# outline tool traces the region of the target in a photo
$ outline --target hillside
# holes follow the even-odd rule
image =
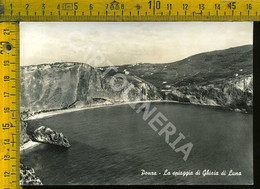
[[[252,45],[246,45],[227,49],[203,53],[194,55],[179,61],[171,63],[160,64],[140,63],[133,65],[126,65],[118,66],[118,72],[139,77],[157,87],[161,94],[165,100],[173,100],[195,104],[210,105],[225,107],[231,109],[246,112],[252,112],[253,104],[253,50]]]
[[[228,49],[209,52],[198,54],[191,56],[179,61],[170,63],[160,64],[140,63],[132,65],[126,65],[118,66],[119,70],[118,72],[125,73],[123,72],[127,71],[131,74],[128,75],[134,75],[139,77],[145,80],[150,82],[158,88],[162,88],[165,81],[169,84],[176,87],[190,85],[194,84],[201,85],[207,85],[213,83],[218,83],[229,78],[233,78],[235,74],[244,75],[252,74],[253,72],[252,59],[253,61],[253,50],[252,45],[247,45],[245,46],[236,47]]]

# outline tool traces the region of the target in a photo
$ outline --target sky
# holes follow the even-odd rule
[[[21,66],[42,64],[60,62],[80,62],[92,64],[91,58],[96,56],[102,54],[103,63],[99,63],[99,66],[108,66],[106,61],[110,61],[114,65],[142,63],[167,63],[177,61],[198,53],[224,49],[242,45],[253,44],[253,22],[22,22],[20,25],[20,52]]]

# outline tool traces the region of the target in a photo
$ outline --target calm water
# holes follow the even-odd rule
[[[153,103],[152,107],[154,106],[166,116],[177,128],[177,133],[182,132],[186,137],[181,144],[192,142],[194,146],[187,161],[182,160],[183,156],[181,152],[177,153],[170,148],[164,141],[164,136],[159,136],[147,123],[150,119],[145,122],[142,118],[143,111],[138,114],[127,105],[99,108],[58,115],[50,118],[46,118],[39,120],[42,124],[66,135],[69,139],[71,146],[68,150],[52,145],[43,144],[21,155],[21,160],[24,164],[34,168],[37,174],[44,184],[248,184],[252,183],[253,172],[252,143],[252,115],[245,114],[190,105],[185,105],[170,103]],[[242,176],[191,176],[187,177],[177,176],[141,176],[141,169],[163,173],[166,168],[170,171],[194,171],[208,169],[215,171],[230,170],[242,172]],[[177,137],[176,133],[170,140],[172,141]]]

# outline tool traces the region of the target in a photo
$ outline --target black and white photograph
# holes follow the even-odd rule
[[[253,22],[20,22],[20,185],[236,185],[250,185],[254,184],[253,175]]]

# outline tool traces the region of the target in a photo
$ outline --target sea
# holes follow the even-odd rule
[[[147,184],[152,185],[189,184],[253,184],[253,115],[225,110],[206,107],[202,106],[163,102],[151,103],[150,110],[155,106],[156,110],[147,120],[143,120],[144,111],[137,112],[128,105],[110,106],[65,113],[35,120],[36,124],[48,127],[67,136],[72,146],[68,149],[49,144],[42,144],[20,154],[21,161],[24,165],[34,168],[36,175],[40,178],[44,185],[116,185]],[[181,133],[185,137],[175,146],[177,148],[192,142],[192,148],[185,162],[183,151],[177,152],[166,143],[164,134],[160,135],[158,133],[170,121],[176,128],[176,133],[170,136],[169,141],[174,141]],[[156,121],[157,132],[148,123],[159,111],[167,119],[161,119],[161,125]]]

